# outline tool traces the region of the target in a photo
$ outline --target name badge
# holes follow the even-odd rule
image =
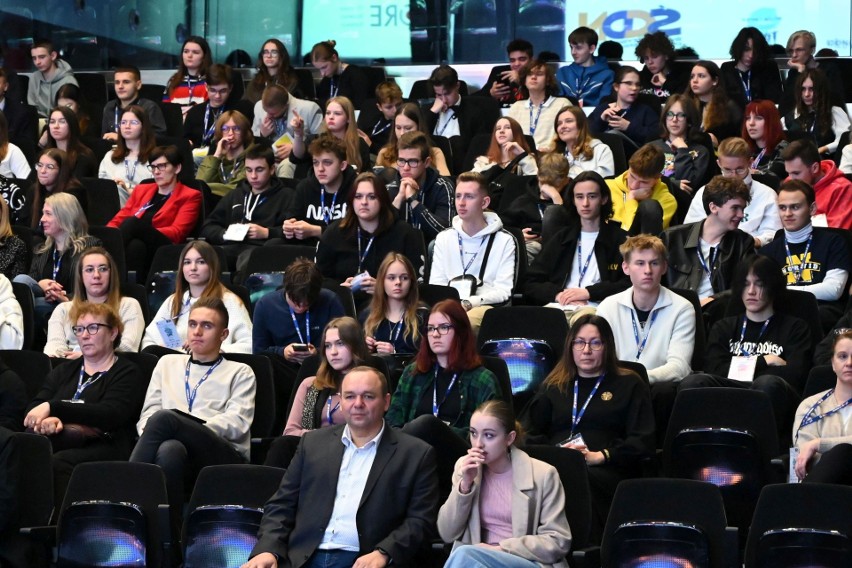
[[[795,471],[795,467],[796,463],[799,453],[799,448],[794,446],[789,449],[789,458],[788,483],[799,483],[800,481]]]
[[[243,241],[247,235],[249,228],[249,224],[235,223],[230,225],[229,225],[223,236],[223,240],[236,241]]]
[[[164,346],[170,349],[177,350],[182,350],[183,342],[173,321],[171,320],[158,320],[156,324],[164,343]]]
[[[728,373],[728,378],[739,381],[746,382],[751,382],[753,381],[756,368],[757,356],[734,356],[732,358],[730,367]]]
[[[557,445],[562,446],[568,444],[578,446],[585,446],[587,447],[583,438],[582,434],[578,433],[573,436],[564,440]]]
[[[368,277],[370,276],[368,270],[363,272],[355,275],[350,282],[350,288],[353,293],[360,291],[362,287],[364,278]]]

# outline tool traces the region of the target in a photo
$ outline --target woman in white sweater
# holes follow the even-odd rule
[[[60,303],[53,312],[48,323],[47,340],[43,351],[47,356],[68,359],[76,359],[82,355],[77,337],[71,329],[75,323],[69,318],[73,308],[85,302],[109,304],[118,315],[124,326],[120,343],[115,351],[138,352],[145,324],[142,308],[136,299],[120,296],[120,277],[115,261],[107,251],[100,247],[91,247],[81,254],[74,273],[76,294],[71,301]]]
[[[30,166],[25,156],[19,147],[9,141],[8,124],[4,114],[0,111],[0,176],[22,179],[27,179],[31,172]]]
[[[218,255],[211,245],[204,241],[195,240],[187,244],[181,254],[179,262],[179,275],[176,279],[175,292],[164,301],[146,329],[142,345],[143,349],[152,346],[158,346],[177,351],[187,351],[187,327],[191,305],[201,297],[214,297],[222,299],[229,314],[229,334],[221,346],[224,352],[252,353],[252,324],[248,311],[238,296],[229,291],[219,280],[220,269]]]
[[[119,128],[119,135],[116,147],[105,155],[100,164],[98,177],[102,179],[111,179],[117,184],[120,204],[124,206],[134,188],[142,181],[150,178],[151,174],[147,167],[150,154],[156,146],[155,134],[146,111],[140,106],[133,105],[124,111],[118,124]]]

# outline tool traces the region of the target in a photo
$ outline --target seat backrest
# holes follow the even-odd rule
[[[514,403],[512,395],[512,389],[508,366],[504,360],[498,357],[486,356],[480,356],[483,362],[483,366],[494,374],[500,387],[501,399],[509,405],[510,410],[514,411]]]
[[[638,375],[642,379],[644,383],[650,387],[650,381],[648,375],[647,370],[643,364],[638,362],[628,361],[622,360],[618,360],[618,365],[622,367],[632,371]]]
[[[254,418],[251,427],[251,438],[263,438],[269,436],[272,432],[272,427],[275,416],[275,402],[276,398],[274,384],[272,363],[268,357],[261,355],[234,353],[224,353],[226,359],[246,364],[251,368],[255,375],[256,383]]]
[[[127,297],[137,300],[141,308],[146,326],[151,322],[152,317],[145,287],[143,285],[133,282],[122,282],[120,287],[121,295]]]
[[[766,486],[761,493],[753,517],[745,551],[745,567],[770,566],[850,566],[849,553],[849,537],[852,533],[852,519],[848,513],[852,508],[852,486],[816,483],[776,484]],[[836,551],[844,551],[846,560],[842,562],[817,563],[815,557],[811,563],[768,563],[766,559],[781,549],[788,554],[794,554],[791,544],[816,552],[828,543]],[[840,533],[836,535],[826,534],[832,532]]]
[[[223,506],[209,505],[197,508],[188,515],[184,540],[185,544],[183,568],[205,568],[211,566],[239,566],[246,562],[258,540],[258,534],[263,514],[263,509],[234,506]]]
[[[486,154],[491,142],[492,133],[482,133],[476,135],[471,138],[466,152],[463,156],[462,171],[468,171],[472,169],[475,159]]]
[[[27,226],[17,225],[12,225],[12,232],[23,241],[26,249],[25,266],[30,267],[33,253],[33,232],[31,228]]]
[[[279,272],[251,272],[243,281],[243,286],[247,289],[252,307],[253,308],[262,297],[271,292],[282,289],[284,281],[284,271]]]
[[[125,253],[122,235],[118,228],[95,225],[89,226],[89,234],[101,240],[103,246],[110,254],[117,265],[121,282],[127,281],[127,273]]]
[[[12,282],[12,286],[15,297],[21,307],[23,319],[23,333],[24,337],[23,342],[22,349],[27,350],[32,348],[33,346],[35,332],[34,307],[35,300],[31,289],[26,284],[17,282]]]
[[[589,539],[592,513],[591,508],[591,495],[586,462],[581,452],[548,445],[529,445],[523,448],[531,457],[548,463],[556,468],[565,491],[565,513],[571,530],[572,542],[572,550],[582,549],[588,545]]]
[[[314,246],[296,245],[282,245],[278,246],[272,246],[256,247],[252,250],[245,267],[245,274],[260,273],[268,273],[283,272],[289,264],[299,258],[303,258],[314,259],[316,250]]]
[[[12,434],[16,448],[16,460],[20,474],[18,478],[16,492],[19,497],[17,525],[21,527],[46,525],[49,521],[53,510],[53,452],[51,444],[47,437],[35,434],[23,433]]]
[[[450,286],[437,285],[433,284],[419,283],[418,286],[420,300],[427,304],[428,306],[432,306],[443,300],[451,300],[460,301],[460,297],[457,289]]]
[[[598,139],[609,147],[612,152],[614,161],[614,173],[616,177],[620,175],[628,169],[628,165],[626,156],[621,138],[613,134],[604,132],[596,135]]]
[[[518,337],[541,340],[547,343],[552,351],[556,361],[562,356],[568,331],[567,321],[562,311],[538,306],[509,306],[493,308],[487,311],[484,315],[477,339],[477,347],[481,349],[487,341],[497,339],[518,338]]]
[[[460,172],[454,171],[454,163],[453,148],[448,138],[443,136],[434,135],[430,135],[433,146],[437,147],[444,154],[445,160],[452,176]]]
[[[111,179],[87,178],[81,178],[81,182],[85,190],[88,202],[86,216],[90,226],[105,226],[110,222],[121,209],[117,186],[115,182]]]
[[[650,479],[630,479],[622,481],[617,487],[604,531],[601,547],[601,567],[612,567],[630,565],[618,563],[613,557],[613,538],[617,529],[628,523],[641,522],[675,523],[700,527],[706,536],[710,553],[709,562],[696,565],[720,568],[726,566],[725,555],[725,535],[726,519],[723,501],[718,488],[712,484],[691,480],[654,478]]]
[[[149,83],[143,83],[139,91],[139,97],[147,99],[156,102],[162,101],[165,90],[165,85]]]
[[[763,567],[786,566],[814,566],[827,567],[852,565],[852,541],[847,534],[836,530],[826,530],[792,527],[767,531],[761,535],[757,546],[756,565]]]
[[[166,126],[166,132],[168,136],[177,137],[183,136],[183,113],[180,105],[173,103],[167,103],[159,100],[156,101],[162,112]]]
[[[253,304],[251,300],[250,293],[247,287],[237,284],[229,283],[225,283],[225,286],[233,293],[238,296],[248,311],[250,318],[253,314]]]
[[[145,388],[146,389],[152,377],[153,372],[159,360],[157,356],[147,352],[115,352],[118,357],[125,359],[133,364],[139,369]]]
[[[339,284],[330,280],[325,280],[322,287],[335,293],[338,297],[343,305],[344,315],[357,319],[357,312],[353,294],[351,289],[348,287],[339,285]]]
[[[52,369],[50,358],[45,354],[41,352],[20,350],[0,350],[0,359],[24,381],[28,398],[33,399],[37,395],[43,384],[45,379]]]
[[[707,536],[701,528],[680,523],[670,523],[633,521],[619,525],[612,536],[611,543],[610,562],[612,566],[639,566],[649,564],[656,566],[710,566],[710,545]]]
[[[145,514],[139,506],[129,503],[102,501],[84,501],[72,503],[63,513],[61,529],[58,531],[57,562],[59,566],[116,566],[106,563],[106,559],[121,558],[121,566],[135,566],[152,565],[155,553],[149,550],[151,546]]]
[[[74,77],[77,81],[81,90],[89,102],[96,103],[103,106],[108,100],[108,94],[106,82],[106,78],[101,73],[95,73],[75,72]]]

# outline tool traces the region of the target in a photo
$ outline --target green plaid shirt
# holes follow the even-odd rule
[[[501,392],[497,379],[494,374],[482,365],[474,369],[460,372],[457,385],[460,390],[461,412],[449,426],[458,435],[466,440],[469,434],[469,425],[472,414],[480,404],[488,400],[501,398]],[[415,364],[411,363],[404,371],[392,398],[391,405],[385,417],[386,422],[393,427],[401,427],[415,418],[418,404],[425,392],[434,386],[435,372],[416,373]]]

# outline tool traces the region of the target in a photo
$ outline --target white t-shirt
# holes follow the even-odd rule
[[[600,232],[581,232],[576,254],[576,257],[572,263],[571,272],[565,287],[568,288],[576,288],[587,287],[601,281],[601,277],[600,270],[594,255],[594,245]],[[587,265],[581,281],[580,275],[581,269]]]

